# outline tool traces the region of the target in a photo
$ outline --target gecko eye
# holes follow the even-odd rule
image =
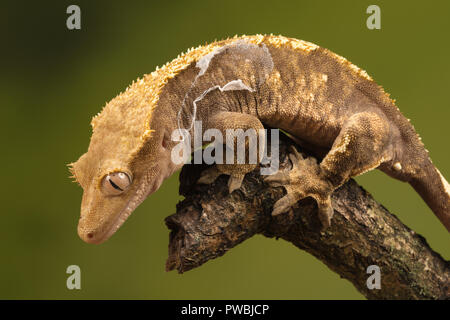
[[[122,172],[113,172],[104,177],[103,181],[102,182],[102,190],[108,195],[118,195],[124,192],[131,184],[132,179],[131,178],[129,174]]]

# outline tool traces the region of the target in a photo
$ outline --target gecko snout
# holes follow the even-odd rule
[[[79,231],[78,234],[79,236],[84,242],[92,244],[99,244],[103,242],[103,238],[100,234],[95,232],[96,231],[82,232]]]
[[[97,237],[96,236],[95,237],[96,233],[92,231],[87,232],[81,231],[79,228],[78,230],[78,234],[79,236],[84,242],[89,243],[98,243],[96,240]]]
[[[103,233],[98,230],[90,229],[92,228],[87,228],[84,224],[82,220],[80,220],[77,230],[79,236],[84,242],[92,244],[99,244],[103,242],[104,240],[104,233]]]

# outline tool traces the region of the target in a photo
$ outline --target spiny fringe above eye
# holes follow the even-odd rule
[[[75,163],[70,163],[68,164],[67,165],[68,169],[71,175],[69,176],[69,179],[73,180],[71,181],[75,183],[76,183],[81,186],[77,178],[75,173],[74,166]]]

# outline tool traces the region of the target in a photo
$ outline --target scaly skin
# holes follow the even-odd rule
[[[225,133],[226,128],[259,129],[266,125],[282,129],[325,156],[319,164],[312,158],[304,160],[295,149],[290,156],[294,168],[288,172],[279,172],[266,178],[269,183],[282,186],[287,190],[287,195],[275,204],[273,214],[285,212],[300,199],[311,196],[317,200],[320,218],[324,226],[329,226],[333,211],[329,195],[351,177],[376,168],[399,180],[408,182],[414,187],[445,226],[450,231],[450,188],[447,182],[433,165],[414,128],[400,112],[388,95],[364,72],[340,56],[310,43],[280,36],[267,36],[257,35],[228,39],[193,49],[131,85],[126,91],[110,101],[92,122],[93,132],[88,151],[72,164],[71,171],[84,190],[78,232],[82,239],[91,243],[100,243],[106,240],[119,228],[129,215],[145,198],[158,189],[163,180],[182,167],[171,162],[171,151],[177,143],[171,140],[171,133],[178,128],[191,129],[194,119],[203,121],[203,129],[216,128]],[[210,183],[221,173],[230,174],[230,192],[240,187],[243,178],[255,165],[237,165],[219,165],[207,171],[199,182]],[[125,172],[131,179],[114,177],[114,172]]]

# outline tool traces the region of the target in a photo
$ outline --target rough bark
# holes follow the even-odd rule
[[[211,259],[221,256],[235,246],[256,234],[283,239],[308,252],[323,262],[332,270],[351,282],[367,299],[450,299],[449,281],[450,264],[430,248],[425,239],[406,226],[395,216],[374,200],[370,194],[351,180],[333,193],[332,199],[333,207],[335,211],[331,227],[323,232],[320,231],[320,223],[316,214],[317,207],[314,201],[309,198],[302,200],[289,212],[275,217],[271,217],[272,205],[286,193],[282,187],[272,187],[263,182],[258,169],[247,175],[240,190],[235,191],[230,195],[227,190],[227,176],[221,176],[213,185],[199,185],[195,183],[206,165],[185,165],[180,176],[180,193],[186,198],[177,205],[177,213],[166,218],[166,224],[171,229],[168,259],[166,265],[167,271],[175,269],[182,273],[199,266]],[[381,289],[368,289],[366,282],[369,275],[366,268],[371,265],[377,265],[381,271]],[[293,143],[285,137],[280,138],[280,169],[290,168],[290,163],[286,156],[288,146]]]

